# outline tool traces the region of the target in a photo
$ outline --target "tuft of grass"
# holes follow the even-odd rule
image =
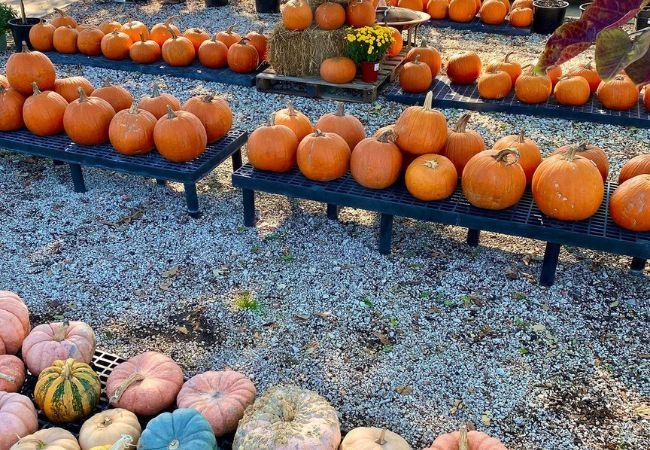
[[[361,302],[366,306],[370,308],[371,308],[375,305],[374,304],[368,296],[364,296],[363,298],[362,296]]]
[[[253,296],[249,291],[244,291],[236,295],[234,302],[235,306],[238,310],[248,310],[252,311],[257,312],[261,310],[261,305]]]
[[[425,291],[421,291],[419,295],[421,299],[427,299],[431,298],[432,295],[430,291],[423,290]]]
[[[518,350],[518,352],[522,355],[528,355],[530,352],[528,348],[524,347],[520,347]]]
[[[523,293],[519,292],[517,292],[513,294],[512,297],[514,300],[522,301],[526,301],[527,300],[527,296]]]
[[[296,258],[291,254],[290,250],[285,250],[283,254],[280,257],[281,261],[285,263],[287,263],[291,262]]]
[[[521,318],[515,318],[513,322],[514,326],[518,328],[524,328],[526,324],[525,320]]]
[[[269,242],[276,241],[280,239],[280,236],[276,233],[269,233],[268,235],[264,236],[262,240],[265,242]]]
[[[397,328],[399,324],[398,320],[395,318],[390,318],[389,321],[389,326],[393,328]]]

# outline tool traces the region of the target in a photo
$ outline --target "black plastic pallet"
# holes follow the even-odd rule
[[[255,78],[258,73],[268,67],[267,62],[260,65],[256,71],[245,74],[236,73],[227,68],[221,69],[206,68],[197,61],[187,67],[171,67],[162,61],[150,64],[142,64],[127,60],[111,60],[101,56],[89,56],[81,54],[64,54],[56,52],[47,52],[45,53],[55,64],[82,65],[107,69],[135,72],[158,76],[169,76],[176,77],[250,87],[255,85]]]
[[[195,216],[199,214],[196,182],[207,175],[225,160],[231,156],[234,170],[241,166],[241,146],[246,142],[247,132],[232,129],[225,137],[213,144],[210,144],[200,157],[187,163],[174,163],[163,158],[156,150],[145,155],[127,156],[119,154],[108,144],[89,146],[75,144],[65,134],[43,137],[36,136],[25,129],[13,132],[0,132],[0,148],[6,149],[68,163],[76,192],[87,192],[83,176],[82,166],[94,167],[157,179],[161,185],[166,181],[182,182],[185,186],[185,192],[189,214]]]
[[[559,105],[552,96],[546,103],[531,105],[523,103],[516,99],[513,91],[505,98],[501,100],[488,100],[480,98],[476,84],[466,85],[451,84],[445,76],[434,80],[430,89],[433,93],[433,105],[442,108],[455,108],[472,110],[484,112],[500,112],[574,120],[644,128],[650,128],[650,113],[645,108],[640,98],[636,108],[626,111],[617,111],[606,109],[599,102],[596,95],[593,95],[588,103],[582,106],[574,107]],[[387,100],[412,105],[423,103],[426,93],[408,93],[403,91],[398,84],[393,84],[385,90],[384,95]]]
[[[233,185],[242,188],[244,201],[244,221],[246,226],[255,226],[254,192],[259,191],[328,203],[328,216],[335,219],[338,206],[345,206],[381,212],[380,242],[379,247],[381,253],[390,253],[393,215],[469,228],[468,243],[478,246],[480,230],[547,241],[547,249],[540,282],[544,285],[552,285],[561,244],[630,256],[634,258],[633,269],[642,271],[646,259],[650,258],[650,232],[637,233],[624,230],[613,223],[608,212],[609,197],[616,187],[613,182],[606,185],[606,198],[598,212],[588,220],[577,222],[558,221],[544,216],[535,205],[529,189],[518,204],[511,208],[501,211],[486,210],[474,207],[467,202],[459,187],[451,198],[443,201],[429,202],[420,201],[411,196],[400,181],[386,190],[372,190],[360,186],[349,174],[340,179],[325,183],[308,180],[297,169],[281,174],[256,170],[246,163],[232,175]]]
[[[510,24],[509,20],[506,20],[502,25],[488,25],[481,22],[478,15],[470,22],[463,23],[447,20],[431,19],[422,25],[438,28],[448,28],[456,30],[462,30],[467,31],[520,36],[529,36],[532,32],[532,27],[515,27]]]

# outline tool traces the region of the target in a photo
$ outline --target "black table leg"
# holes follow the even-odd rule
[[[243,198],[244,220],[244,225],[247,227],[253,227],[256,225],[255,214],[255,191],[247,189],[242,189]]]
[[[331,204],[327,204],[327,215],[328,219],[333,220],[338,220],[338,211],[339,209],[337,205]]]
[[[194,183],[184,183],[185,194],[188,214],[192,217],[199,217],[200,214],[196,186]]]
[[[476,247],[479,245],[480,239],[480,230],[474,229],[468,229],[467,238],[467,244],[472,247]]]
[[[382,213],[380,217],[380,226],[379,249],[380,254],[390,254],[391,252],[392,231],[393,221],[393,215],[387,214]]]
[[[233,172],[240,168],[242,165],[242,161],[241,148],[240,148],[232,154],[231,158],[232,160]]]
[[[540,284],[547,287],[552,286],[554,282],[556,269],[560,253],[561,245],[559,244],[548,242],[546,248],[540,276]]]
[[[156,184],[160,186],[165,186],[166,184],[166,180],[160,179],[156,179]]]
[[[82,169],[79,164],[69,164],[70,172],[74,187],[74,191],[78,193],[84,193],[87,191],[84,180]]]
[[[634,257],[631,264],[630,270],[633,272],[637,272],[639,273],[644,271],[647,261],[646,259]]]
[[[64,162],[59,160],[54,160],[52,161],[54,166],[59,166],[64,165]]]

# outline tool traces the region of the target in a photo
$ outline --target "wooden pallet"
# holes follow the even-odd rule
[[[398,55],[387,59],[381,63],[377,82],[371,83],[363,82],[359,76],[352,83],[336,84],[327,82],[317,76],[309,76],[303,77],[279,75],[271,67],[256,76],[256,86],[259,91],[333,100],[370,103],[376,100],[381,89],[396,77],[400,67],[403,63],[409,48],[404,48]]]

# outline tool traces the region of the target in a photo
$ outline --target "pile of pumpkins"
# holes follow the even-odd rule
[[[480,21],[488,25],[502,25],[508,17],[510,24],[515,27],[530,27],[533,20],[533,0],[516,0],[511,4],[509,0],[402,0],[396,1],[392,0],[389,4],[414,10],[427,12],[432,19],[439,20],[449,19],[454,22],[466,23],[472,21],[478,13]]]
[[[32,27],[29,33],[29,40],[34,49],[44,52],[53,51],[68,54],[80,53],[90,56],[103,56],[112,60],[121,60],[129,58],[136,63],[149,64],[162,60],[170,66],[187,66],[193,63],[197,58],[202,65],[209,68],[229,68],[236,73],[249,73],[255,70],[266,57],[267,37],[260,31],[251,31],[243,38],[231,27],[212,36],[205,30],[193,27],[181,32],[170,19],[163,23],[157,23],[150,29],[142,21],[130,20],[124,24],[114,21],[103,22],[98,26],[77,24],[76,19],[55,8],[56,16],[49,23],[43,20],[38,24]]]
[[[520,63],[512,60],[512,53],[507,54],[503,59],[492,61],[484,68],[480,56],[475,51],[466,51],[454,55],[449,58],[446,69],[447,76],[452,84],[470,85],[475,83],[481,99],[499,100],[508,96],[514,88],[515,97],[521,102],[527,104],[538,104],[547,102],[553,96],[558,104],[566,106],[582,106],[589,102],[594,93],[604,108],[619,111],[631,110],[638,107],[640,94],[639,89],[631,79],[622,73],[607,81],[603,81],[591,63],[582,64],[565,75],[561,66],[553,66],[544,73],[535,73],[531,65],[523,67]],[[400,85],[405,92],[423,93],[429,89],[433,80],[440,71],[440,54],[423,41],[422,47],[411,49],[407,62],[400,72]],[[642,88],[644,105],[650,112],[650,84]],[[419,61],[414,61],[416,55],[420,55]]]
[[[313,12],[308,0],[291,0],[282,7],[282,24],[288,30],[299,32],[314,26],[321,30],[331,31],[347,26],[354,28],[373,26],[376,22],[376,8],[379,1],[367,0],[352,0],[345,6],[337,2],[327,1],[318,5]],[[357,65],[353,60],[345,56],[338,56],[324,59],[320,65],[320,77],[325,81],[336,84],[343,84],[352,82],[355,78],[357,73]],[[393,27],[387,27],[391,30],[392,42],[386,53],[387,57],[397,56],[403,48],[403,37],[401,32]]]
[[[82,145],[96,145],[110,142],[117,151],[125,155],[135,155],[146,154],[155,148],[167,160],[180,163],[190,161],[198,157],[205,151],[207,144],[221,139],[232,128],[232,112],[227,101],[222,98],[210,95],[192,97],[182,105],[178,99],[170,94],[160,92],[159,87],[155,85],[151,94],[137,102],[125,88],[108,83],[97,89],[84,77],[56,78],[54,66],[47,56],[37,51],[29,51],[25,45],[23,51],[9,56],[6,67],[6,77],[0,75],[0,131],[14,131],[24,127],[37,136],[50,136],[65,132],[73,142]]]
[[[217,438],[234,432],[233,450],[279,450],[291,448],[322,450],[360,450],[369,448],[403,450],[412,449],[403,438],[389,430],[367,427],[353,429],[342,439],[337,413],[327,400],[316,393],[293,385],[279,385],[270,388],[256,400],[256,387],[246,375],[232,370],[201,373],[185,381],[182,368],[168,356],[155,352],[145,352],[117,365],[108,376],[105,387],[91,366],[96,344],[94,331],[84,322],[59,322],[39,325],[31,329],[28,307],[16,293],[0,290],[0,450],[122,450],[134,448],[141,450],[217,450]],[[443,434],[435,440],[429,450],[448,450],[459,448],[507,450],[501,442],[481,432],[468,430],[464,426],[459,432]],[[38,430],[37,411],[31,399],[20,393],[26,375],[25,367],[38,378],[34,391],[34,401],[43,414],[55,427]],[[104,389],[111,407],[93,415]],[[83,422],[77,438],[63,427]],[[140,417],[150,419],[142,431]],[[20,349],[23,359],[14,356]]]
[[[529,185],[537,207],[548,217],[565,221],[586,220],[598,211],[604,198],[605,184],[609,171],[608,157],[603,150],[591,144],[567,145],[556,149],[551,156],[543,160],[538,145],[522,133],[501,138],[488,151],[483,139],[476,131],[467,129],[470,114],[463,114],[453,128],[448,128],[446,116],[431,107],[432,93],[428,92],[423,106],[413,106],[405,109],[394,124],[379,129],[373,137],[366,137],[365,128],[359,119],[346,113],[340,102],[336,112],[323,115],[314,126],[306,115],[296,110],[291,104],[273,114],[269,125],[260,127],[250,134],[247,147],[249,161],[255,169],[279,172],[289,171],[297,164],[299,170],[308,179],[321,182],[331,181],[344,176],[349,171],[356,182],[369,189],[384,189],[393,185],[404,171],[405,188],[416,198],[423,201],[445,200],[455,192],[459,178],[464,196],[473,206],[493,210],[507,209],[518,203]],[[650,231],[650,154],[635,157],[626,164],[620,174],[618,187],[609,201],[611,217],[620,227],[633,231]]]

